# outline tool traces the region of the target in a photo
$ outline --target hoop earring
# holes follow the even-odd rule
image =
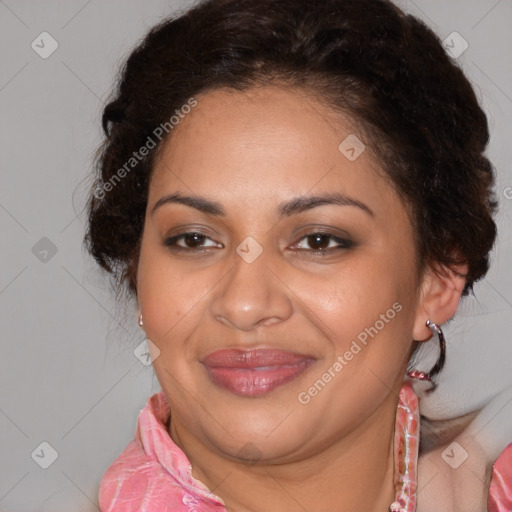
[[[437,386],[433,379],[437,376],[444,366],[446,357],[446,344],[444,335],[439,325],[427,320],[425,325],[430,328],[438,337],[440,348],[440,354],[435,364],[428,373],[414,369],[407,372],[407,376],[416,380],[429,382],[432,386],[425,392],[432,392]]]
[[[140,313],[138,321],[139,326],[143,327],[141,326],[143,326],[143,322],[142,313]]]

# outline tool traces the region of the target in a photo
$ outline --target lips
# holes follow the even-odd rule
[[[211,380],[214,384],[241,396],[260,396],[295,379],[315,362],[315,358],[308,355],[300,354],[269,348],[247,350],[237,349],[227,349],[219,350],[207,355],[202,361]]]

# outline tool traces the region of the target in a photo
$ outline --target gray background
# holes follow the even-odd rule
[[[150,395],[160,389],[151,367],[141,363],[132,352],[144,338],[136,323],[135,305],[115,304],[106,276],[101,275],[81,247],[85,221],[83,210],[93,156],[100,139],[100,115],[121,60],[152,25],[187,2],[155,0],[24,1],[0,0],[0,66],[1,152],[0,226],[2,234],[0,280],[0,308],[2,332],[0,367],[0,509],[4,511],[97,511],[97,488],[103,473],[133,437],[138,413]],[[423,403],[424,413],[434,418],[449,418],[483,406],[497,393],[512,385],[512,322],[511,223],[512,211],[511,134],[512,102],[512,0],[419,0],[398,2],[401,7],[425,20],[444,39],[456,30],[470,44],[457,60],[473,82],[491,123],[492,139],[488,152],[498,172],[497,191],[500,202],[498,222],[500,236],[489,276],[476,287],[476,298],[465,299],[455,320],[446,326],[448,361],[439,390]],[[30,45],[45,30],[59,43],[56,51],[44,60]],[[494,420],[510,425],[510,408],[500,410]],[[40,443],[48,442],[58,454],[56,460],[45,470],[39,465],[50,462],[51,450]]]

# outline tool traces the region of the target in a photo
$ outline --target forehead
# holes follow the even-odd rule
[[[330,108],[313,95],[301,90],[266,85],[243,92],[228,90],[216,90],[196,96],[197,106],[181,120],[161,147],[155,162],[150,189],[150,202],[158,200],[158,195],[178,189],[185,193],[206,194],[228,202],[237,197],[256,200],[261,196],[284,199],[313,192],[329,192],[336,191],[357,196],[384,210],[401,202],[387,180],[383,179],[375,160],[364,143],[364,136],[353,120]]]

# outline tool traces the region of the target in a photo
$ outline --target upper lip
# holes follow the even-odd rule
[[[215,367],[248,368],[253,368],[265,366],[276,366],[296,364],[307,359],[316,359],[309,355],[290,352],[272,348],[257,348],[255,349],[223,349],[212,352],[203,358],[201,362],[208,366]]]

